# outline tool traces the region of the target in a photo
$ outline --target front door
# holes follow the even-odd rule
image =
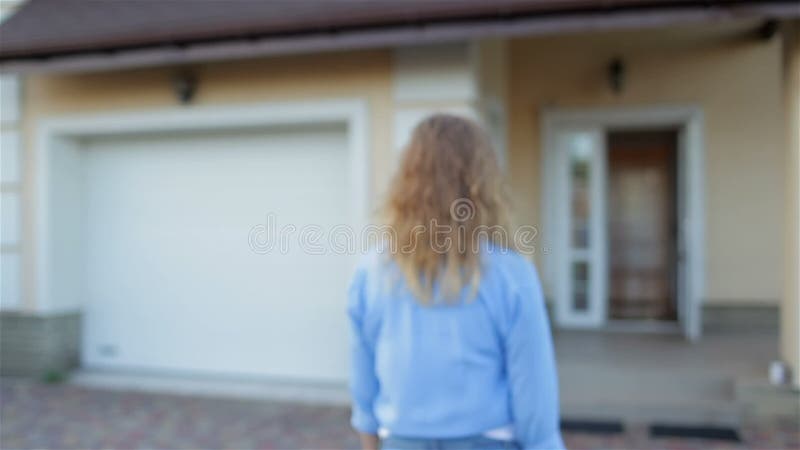
[[[636,114],[613,116],[587,114],[583,115],[555,115],[546,127],[545,192],[545,235],[552,250],[546,257],[545,276],[552,289],[556,322],[560,327],[597,328],[610,325],[627,329],[680,330],[690,339],[697,337],[700,313],[697,294],[698,238],[695,222],[698,217],[698,153],[696,125],[674,123],[643,126]],[[622,118],[637,125],[626,126]]]
[[[677,255],[677,197],[676,193],[677,155],[677,132],[673,130],[655,131],[612,131],[607,134],[608,181],[607,186],[607,215],[609,275],[609,299],[608,316],[609,320],[666,321],[677,321],[676,259]]]

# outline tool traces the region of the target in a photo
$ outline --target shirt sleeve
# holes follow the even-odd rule
[[[564,448],[559,427],[559,404],[557,375],[551,333],[540,283],[533,265],[526,264],[525,272],[517,278],[520,282],[512,300],[512,311],[509,327],[506,334],[506,367],[509,380],[515,435],[522,446],[527,449],[559,450]]]
[[[348,293],[348,311],[351,327],[351,371],[350,386],[352,401],[352,409],[351,424],[357,431],[368,434],[377,434],[379,425],[375,417],[373,409],[374,402],[378,389],[378,383],[374,368],[374,350],[365,333],[365,303],[364,295],[365,273],[360,270],[354,277]]]

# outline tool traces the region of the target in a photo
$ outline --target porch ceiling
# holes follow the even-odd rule
[[[402,0],[361,1],[348,0],[268,1],[260,2],[236,0],[223,2],[140,2],[128,0],[101,2],[87,2],[83,0],[31,0],[0,26],[0,70],[22,72],[31,70],[78,71],[147,66],[319,51],[383,47],[419,43],[450,41],[480,37],[553,33],[578,30],[659,26],[675,23],[750,17],[778,18],[800,16],[800,4],[794,1],[676,0],[508,0],[450,0],[446,1]]]

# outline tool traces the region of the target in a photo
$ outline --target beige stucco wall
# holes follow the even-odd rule
[[[369,130],[375,183],[382,183],[388,176],[391,146],[391,56],[389,51],[369,51],[277,58],[241,62],[201,65],[194,68],[198,81],[198,91],[191,107],[200,106],[312,99],[355,98],[367,99],[370,115]],[[23,110],[24,120],[23,144],[26,149],[24,163],[23,208],[23,306],[28,309],[35,308],[35,241],[34,231],[36,158],[35,153],[35,132],[38,122],[48,118],[107,112],[143,111],[179,107],[172,88],[173,69],[150,69],[132,71],[74,75],[28,76],[25,81]]]
[[[517,39],[509,42],[509,104],[510,174],[518,216],[522,223],[541,224],[543,212],[540,208],[540,110],[544,107],[610,107],[618,105],[697,105],[704,111],[706,154],[705,184],[706,222],[706,302],[711,303],[760,303],[777,304],[781,295],[783,230],[784,158],[780,81],[781,61],[780,38],[765,42],[751,38],[754,24],[731,26],[621,32]],[[628,68],[624,92],[617,97],[609,90],[606,75],[606,65],[615,56],[622,56]]]

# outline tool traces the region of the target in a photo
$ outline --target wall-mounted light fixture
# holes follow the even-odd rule
[[[194,74],[187,70],[182,70],[175,74],[172,80],[174,94],[180,103],[186,105],[184,104],[190,104],[196,92],[197,86],[197,79]]]
[[[764,41],[770,41],[775,35],[778,32],[779,26],[778,20],[770,19],[763,22],[759,27],[757,31],[758,38]]]
[[[624,88],[626,72],[625,62],[620,57],[615,57],[608,63],[607,70],[608,82],[611,89],[615,94],[620,94]]]

